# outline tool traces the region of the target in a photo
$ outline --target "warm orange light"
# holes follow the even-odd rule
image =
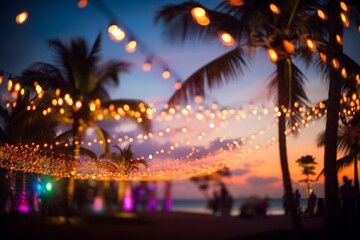
[[[344,78],[348,77],[347,76],[347,72],[345,67],[344,66],[341,70],[341,76]]]
[[[240,6],[244,5],[244,1],[242,0],[226,0],[233,6]]]
[[[307,40],[306,42],[308,47],[311,52],[315,52],[317,49],[315,41],[311,39],[307,39]]]
[[[283,39],[283,45],[285,49],[288,53],[293,54],[295,53],[295,47],[293,43],[294,42],[289,41],[285,39],[284,41]]]
[[[91,111],[95,111],[96,109],[96,104],[94,102],[90,102],[89,105],[90,112]]]
[[[325,12],[321,9],[318,9],[317,12],[317,14],[321,20],[325,20],[323,21],[327,20],[327,16]]]
[[[14,91],[18,92],[19,90],[20,92],[21,87],[20,83],[16,83],[14,86]]]
[[[345,3],[342,1],[340,1],[340,6],[343,11],[347,12],[348,11],[348,7],[347,7],[346,3]]]
[[[327,62],[326,61],[327,58],[325,53],[321,52],[319,54],[320,58],[323,62]]]
[[[206,12],[205,9],[204,9],[200,7],[196,7],[191,10],[191,15],[192,13],[193,18],[197,19],[198,18],[204,17],[206,16]]]
[[[7,84],[7,90],[10,91],[12,90],[13,86],[13,82],[11,78],[9,78]]]
[[[146,71],[150,71],[152,67],[152,65],[151,60],[146,60],[146,61],[143,65],[143,70]]]
[[[23,24],[28,18],[28,13],[25,11],[24,11],[20,13],[16,16],[16,23],[21,24]]]
[[[204,17],[204,18],[197,19],[197,21],[196,21],[199,25],[204,26],[206,26],[210,24],[210,19],[208,17]]]
[[[228,33],[223,31],[219,31],[219,37],[223,45],[224,44],[226,46],[233,46],[235,43],[235,41],[233,37]]]
[[[175,85],[174,83],[174,87],[177,91],[178,90],[182,87],[182,85],[181,81],[176,81]]]
[[[210,19],[207,17],[205,9],[204,9],[200,7],[196,7],[191,10],[191,14],[193,18],[198,24],[202,26],[206,26],[210,24]]]
[[[269,5],[271,11],[275,14],[279,15],[281,12],[280,8],[276,5],[273,3],[271,3],[270,6]]]
[[[333,58],[331,64],[332,62],[332,67],[336,69],[339,69],[340,66],[338,60],[335,58]]]
[[[345,27],[349,27],[350,23],[350,22],[346,14],[347,13],[341,12],[340,15],[341,20],[343,23]]]
[[[196,103],[201,103],[203,101],[203,97],[198,95],[194,97],[195,104]]]
[[[358,24],[357,27],[358,32],[360,32],[360,24]]]
[[[134,40],[130,40],[125,46],[125,50],[130,53],[135,52],[136,50],[137,42]]]
[[[115,41],[122,41],[125,37],[125,32],[115,24],[111,25],[110,25],[108,29],[109,34],[111,39]]]
[[[2,74],[0,74],[0,83],[1,85],[3,81],[3,77],[4,78]]]
[[[162,77],[165,79],[169,79],[171,74],[170,75],[170,71],[168,70],[164,70],[162,73]]]
[[[268,55],[272,63],[273,61],[273,63],[277,62],[278,58],[278,56],[275,50],[271,48],[269,48],[268,51]]]
[[[339,45],[342,45],[343,43],[341,36],[338,34],[336,34],[336,40]]]
[[[86,0],[80,0],[78,3],[78,7],[80,8],[84,8],[88,5],[88,1]]]
[[[357,82],[357,84],[360,84],[360,75],[358,74],[357,73],[355,78]]]

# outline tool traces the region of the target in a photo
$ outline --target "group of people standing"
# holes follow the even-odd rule
[[[301,205],[301,195],[298,188],[297,188],[293,194],[294,202],[296,209],[296,211],[298,215],[302,215],[304,214],[310,216],[319,216],[319,217],[324,215],[324,199],[322,198],[318,198],[315,193],[312,189],[308,198],[307,205],[307,206],[304,212]],[[283,205],[286,216],[290,213],[290,210],[286,200],[285,195],[284,194]]]
[[[350,221],[354,216],[356,208],[355,199],[355,190],[352,184],[352,180],[347,177],[348,176],[343,176],[343,184],[339,188],[339,193],[340,205],[342,213],[346,220],[346,221]],[[324,216],[324,199],[316,196],[315,192],[312,190],[308,198],[307,207],[303,213],[301,206],[301,195],[298,188],[296,189],[293,195],[294,199],[295,206],[298,214],[301,215],[303,214],[311,216]],[[289,208],[284,195],[283,204],[285,215],[289,214]]]
[[[210,206],[213,212],[214,216],[229,216],[231,215],[231,211],[233,204],[233,198],[227,189],[225,185],[226,184],[220,183],[220,189],[218,190],[215,189],[213,193],[213,197],[210,201]]]

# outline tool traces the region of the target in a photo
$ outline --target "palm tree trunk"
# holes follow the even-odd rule
[[[289,208],[293,226],[297,230],[302,230],[302,223],[298,214],[295,204],[293,196],[292,184],[288,165],[286,139],[285,130],[286,132],[286,116],[282,111],[281,106],[288,106],[287,101],[288,98],[285,96],[288,96],[286,89],[285,78],[287,70],[287,64],[285,59],[279,59],[277,62],[278,89],[278,105],[280,109],[281,114],[278,119],[278,129],[279,143],[280,161],[282,172],[283,183],[285,194],[285,200],[287,203]]]
[[[326,124],[325,139],[324,173],[325,177],[325,224],[328,229],[338,226],[337,222],[339,210],[338,183],[336,166],[337,152],[337,141],[338,121],[339,117],[338,115],[340,107],[340,92],[341,88],[340,83],[341,77],[340,72],[332,67],[330,67],[330,80],[328,98],[328,103]],[[338,34],[342,37],[343,29],[340,20],[340,0],[330,0],[329,13],[329,52],[328,65],[331,66],[331,60],[335,58],[341,63],[342,45],[336,44],[336,34]]]
[[[358,167],[358,148],[357,144],[358,142],[357,140],[355,145],[354,160],[354,184],[355,192],[356,210],[356,218],[359,222],[360,220],[360,193],[359,184]]]
[[[310,196],[312,191],[311,186],[311,182],[308,174],[307,177],[307,190],[308,196]]]
[[[117,203],[120,208],[121,212],[123,209],[123,201],[125,193],[126,183],[126,181],[125,180],[122,180],[118,181],[117,200]]]
[[[73,114],[74,118],[73,119],[73,126],[72,130],[73,134],[73,144],[72,142],[73,149],[73,153],[72,159],[70,163],[70,168],[69,179],[67,187],[67,195],[65,211],[65,220],[66,224],[70,224],[70,218],[73,214],[74,211],[73,206],[75,187],[75,177],[77,169],[77,166],[80,155],[80,138],[78,133],[79,131],[80,122],[80,118],[77,115],[75,111]]]
[[[7,170],[5,169],[0,168],[0,216],[5,214],[6,204],[9,193],[9,184],[7,176]]]

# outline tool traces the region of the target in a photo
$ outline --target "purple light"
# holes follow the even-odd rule
[[[26,192],[24,191],[23,190],[21,196],[21,200],[18,210],[20,211],[18,212],[24,213],[28,213],[30,212],[30,208],[29,203],[26,198]]]
[[[169,197],[168,196],[165,200],[165,206],[164,211],[166,212],[170,212],[172,207],[172,199]]]
[[[156,210],[157,205],[157,201],[155,196],[150,196],[149,203],[149,211],[151,212],[155,212]]]
[[[38,212],[39,210],[39,197],[37,193],[35,193],[33,197],[33,200],[34,210]]]
[[[133,197],[130,186],[128,185],[127,184],[126,189],[124,195],[123,202],[123,206],[122,206],[124,211],[129,212],[133,210],[134,208],[134,204]]]
[[[99,212],[101,212],[103,209],[103,202],[101,197],[97,196],[94,200],[93,207],[94,211]]]
[[[156,184],[154,183],[150,183],[148,187],[150,191],[155,191],[156,189]]]
[[[24,203],[20,204],[19,209],[18,207],[19,212],[24,213],[29,213],[30,209],[29,205],[25,203],[23,204]]]

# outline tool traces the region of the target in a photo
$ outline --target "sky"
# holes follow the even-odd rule
[[[110,86],[108,90],[113,99],[124,98],[142,99],[156,109],[155,116],[159,115],[162,108],[174,91],[174,84],[178,81],[183,81],[200,67],[229,50],[219,42],[182,44],[169,42],[164,35],[164,26],[154,23],[155,14],[163,5],[184,2],[176,0],[148,0],[129,1],[103,0],[106,10],[94,1],[90,1],[87,7],[79,9],[77,0],[67,1],[50,1],[38,0],[32,1],[18,0],[5,2],[0,10],[0,21],[3,35],[0,39],[0,69],[16,76],[33,62],[54,62],[54,56],[47,43],[48,40],[57,38],[64,41],[79,37],[85,38],[91,45],[100,32],[102,37],[102,46],[101,55],[104,60],[118,59],[132,63],[131,71],[120,75],[121,82],[119,87]],[[158,176],[166,176],[169,171],[173,180],[173,194],[175,198],[202,198],[203,194],[194,183],[179,176],[177,170],[182,168],[190,172],[197,168],[203,169],[206,164],[213,166],[224,164],[231,168],[232,176],[224,180],[234,197],[246,197],[251,195],[275,197],[281,197],[283,193],[278,146],[272,139],[277,137],[277,127],[274,123],[273,110],[273,100],[265,94],[266,84],[275,67],[265,54],[259,54],[252,60],[252,65],[237,82],[211,91],[208,98],[201,104],[193,103],[188,115],[183,115],[178,119],[155,118],[153,131],[155,136],[152,140],[135,140],[132,144],[135,154],[146,158],[152,171]],[[289,136],[288,141],[288,156],[293,188],[298,188],[303,196],[306,196],[306,185],[298,181],[304,178],[295,161],[303,155],[314,155],[317,162],[316,173],[320,172],[323,166],[323,149],[316,146],[316,136],[324,130],[325,120],[319,120],[306,127],[297,137]],[[327,86],[314,69],[302,67],[307,77],[306,91],[312,104],[327,98]],[[115,140],[122,138],[120,145],[126,143],[125,136],[135,136],[141,132],[132,124],[122,121],[101,123],[107,130],[111,131]],[[360,37],[354,28],[345,29],[344,52],[360,63]],[[126,39],[121,42],[115,42],[108,37],[107,28],[111,22],[115,22],[126,31]],[[197,113],[207,109],[218,115],[221,109],[228,111],[227,117],[206,118],[202,121],[196,120]],[[243,142],[240,148],[223,155],[218,154],[218,150],[233,142]],[[138,43],[137,50],[133,53],[129,53],[124,50],[125,43],[131,38],[135,38]],[[29,15],[28,21],[20,25],[15,22],[16,15],[22,11],[27,11]],[[323,197],[323,178],[313,185],[316,194]],[[153,60],[152,70],[148,72],[142,71],[142,65],[150,56]],[[220,0],[198,1],[210,8],[214,7]],[[164,80],[160,74],[166,67],[172,74],[170,79]],[[236,119],[236,114],[232,114],[230,110],[243,111],[245,118]],[[353,178],[351,169],[340,173],[340,177],[345,174]],[[201,159],[195,164],[190,160],[197,156]],[[264,107],[270,112],[266,115],[260,113]],[[217,103],[217,109],[212,109],[213,103]],[[204,110],[198,110],[203,105]],[[159,191],[161,195],[161,181]]]

